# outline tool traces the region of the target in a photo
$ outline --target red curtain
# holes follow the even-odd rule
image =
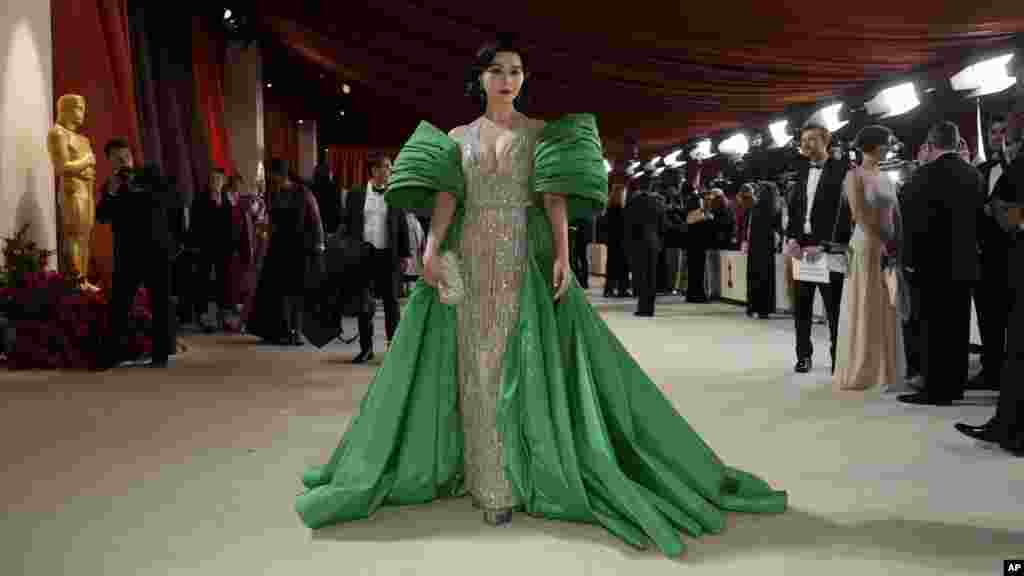
[[[212,165],[223,169],[231,175],[237,172],[231,151],[229,135],[225,124],[224,105],[224,89],[226,46],[224,35],[212,29],[207,19],[199,16],[192,16],[192,62],[194,83],[196,95],[196,112],[208,146]]]
[[[57,98],[66,93],[81,94],[87,100],[87,115],[83,131],[90,139],[97,156],[97,201],[103,184],[110,175],[110,164],[102,156],[102,148],[110,138],[119,137],[126,138],[140,158],[138,119],[135,96],[134,75],[128,29],[127,0],[52,0],[54,59],[53,63],[55,108]],[[93,244],[92,280],[105,288],[111,287],[112,269],[112,237],[109,225],[96,225]]]

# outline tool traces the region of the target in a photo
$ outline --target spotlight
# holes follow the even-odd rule
[[[685,161],[680,161],[679,158],[683,151],[681,148],[672,152],[665,157],[664,161],[666,166],[673,168],[677,168],[685,165]]]
[[[750,145],[748,138],[743,133],[738,133],[719,143],[719,152],[730,155],[739,156],[743,156],[749,151]]]
[[[233,14],[231,10],[226,8],[223,14],[223,18],[226,22],[227,21],[231,20]]]
[[[788,133],[788,120],[783,120],[772,123],[769,127],[770,132],[774,142],[775,147],[783,147],[793,140],[793,136]]]
[[[693,151],[691,151],[691,158],[699,160],[707,159],[713,157],[712,148],[712,142],[708,139],[704,139],[698,143]]]
[[[344,117],[345,115],[345,111],[339,111],[339,117]]]
[[[267,88],[272,88],[272,83],[268,82],[266,85]]]
[[[848,124],[848,121],[839,121],[839,112],[843,105],[842,103],[837,103],[825,107],[819,110],[812,116],[811,120],[817,119],[829,132],[836,132]]]
[[[341,90],[343,94],[349,94],[351,91],[351,87],[346,83],[341,86]]]
[[[304,121],[300,119],[297,123],[300,125],[301,125],[305,122]]]
[[[919,106],[920,102],[914,84],[909,82],[883,90],[865,105],[870,114],[885,114],[885,118],[901,115]]]
[[[1016,77],[1008,75],[1008,64],[1016,54],[1010,53],[969,66],[962,70],[951,78],[951,84],[956,91],[969,90],[974,90],[969,96],[973,98],[985,95],[1001,92],[1012,86],[1016,81]]]

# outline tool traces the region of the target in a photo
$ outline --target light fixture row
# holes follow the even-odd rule
[[[951,78],[951,84],[955,91],[971,91],[967,97],[974,98],[1004,91],[1015,84],[1017,78],[1008,74],[1009,64],[1016,54],[1009,53],[967,67]],[[904,82],[881,91],[864,105],[869,114],[889,118],[910,112],[920,105],[917,87],[913,82]],[[664,158],[657,156],[645,164],[635,160],[627,168],[627,174],[635,178],[647,173],[656,176],[666,168],[676,168],[686,164],[677,160],[683,149],[677,149]],[[844,103],[832,103],[817,110],[808,120],[822,125],[831,132],[838,132],[850,122],[839,119]],[[719,153],[731,156],[745,156],[749,151],[752,143],[745,133],[737,132],[721,141],[717,148]],[[775,148],[786,147],[794,138],[789,129],[789,121],[784,119],[769,124],[769,131]],[[711,140],[706,138],[699,141],[690,153],[690,157],[695,160],[705,160],[714,157]],[[924,92],[932,92],[933,88]]]

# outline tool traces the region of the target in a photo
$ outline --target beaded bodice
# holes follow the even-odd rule
[[[530,186],[537,133],[526,129],[502,135],[492,147],[484,145],[481,138],[481,129],[484,121],[480,120],[467,127],[461,140],[463,174],[466,180],[466,208],[524,208],[532,204]]]

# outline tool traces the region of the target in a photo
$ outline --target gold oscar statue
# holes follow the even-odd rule
[[[62,237],[61,254],[61,272],[66,274],[77,273],[82,279],[84,289],[99,290],[87,281],[90,261],[90,246],[95,220],[95,195],[96,159],[88,139],[79,132],[85,120],[86,102],[82,95],[68,94],[60,97],[57,103],[57,123],[48,133],[48,150],[58,178],[57,190],[60,208],[59,223]]]

